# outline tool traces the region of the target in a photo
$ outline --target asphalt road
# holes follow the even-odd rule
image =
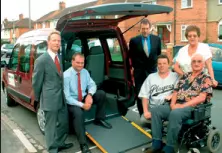
[[[18,105],[14,107],[7,107],[5,101],[5,95],[2,90],[1,93],[1,121],[3,121],[4,125],[8,126],[11,122],[16,125],[16,128],[20,129],[36,149],[38,153],[45,153],[46,151],[45,146],[45,142],[44,137],[40,131],[37,124],[36,118],[36,114],[28,110],[22,106]],[[212,111],[212,124],[217,127],[221,132],[222,130],[222,123],[221,119],[222,113],[222,90],[220,89],[214,89],[214,91],[212,101],[214,105],[213,104]],[[80,151],[78,142],[77,141],[75,135],[69,135],[67,142],[70,142],[74,143],[74,147],[68,150],[62,152],[66,153],[71,153],[78,152]],[[137,112],[136,107],[135,106],[131,108],[131,109],[126,116],[127,116],[127,118],[139,124],[139,116]],[[138,153],[142,152],[142,148],[146,147],[148,145],[146,145],[127,152],[128,153]],[[11,140],[13,143],[14,138],[10,138],[11,136],[9,135],[11,135],[15,136],[12,130],[8,130],[6,132],[10,134],[4,134],[4,137],[9,137],[9,141]],[[202,148],[200,153],[206,153],[208,152],[207,148]],[[98,153],[100,152],[98,148],[95,148],[91,150],[94,153]],[[3,144],[5,148],[10,147],[10,143],[1,143]],[[22,144],[17,141],[17,146],[20,146],[20,148],[24,148]],[[14,153],[5,150],[2,150],[2,153]],[[88,146],[92,147],[94,146],[90,141]],[[222,153],[222,146],[218,152],[218,153]],[[187,152],[184,148],[180,153]],[[5,139],[3,136],[0,138]],[[7,129],[4,126],[3,129]],[[13,126],[11,127],[9,128],[13,128]],[[25,151],[21,152],[22,153]]]

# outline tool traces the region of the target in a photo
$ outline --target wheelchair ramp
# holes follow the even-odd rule
[[[112,124],[113,129],[106,129],[102,127],[92,124],[90,124],[86,125],[86,129],[88,138],[103,152],[110,153],[122,153],[141,146],[151,142],[151,136],[141,128],[134,123],[129,121],[125,118],[125,119],[120,116],[117,117],[111,118],[107,120],[110,124]]]

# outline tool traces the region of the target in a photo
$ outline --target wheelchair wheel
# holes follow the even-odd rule
[[[220,133],[218,129],[211,129],[208,136],[207,141],[207,146],[210,152],[215,153],[213,152],[217,152],[221,144],[221,138]]]
[[[196,148],[190,148],[188,152],[186,153],[200,153],[200,151]]]

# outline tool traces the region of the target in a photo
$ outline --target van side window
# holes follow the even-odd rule
[[[9,63],[8,68],[12,70],[16,70],[18,66],[18,56],[20,45],[18,45],[20,44],[16,45],[12,52],[12,53]]]
[[[36,52],[36,56],[38,56],[34,59],[36,59],[41,55],[47,51],[47,42],[46,41],[42,41],[38,43],[36,49],[37,47]]]
[[[30,70],[30,58],[31,46],[30,44],[24,45],[24,44],[20,46],[19,53],[19,62],[20,64],[19,69],[21,72],[28,73]]]
[[[123,62],[123,60],[120,46],[119,42],[117,38],[110,38],[106,39],[109,49],[109,50],[111,57],[112,61],[115,62]]]

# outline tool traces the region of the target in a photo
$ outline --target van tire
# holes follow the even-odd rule
[[[40,130],[43,135],[45,134],[45,126],[44,128],[45,124],[45,116],[44,111],[40,109],[40,104],[38,104],[37,109],[36,116],[38,125]]]
[[[5,98],[7,106],[10,107],[15,106],[16,105],[16,101],[15,103],[14,99],[12,99],[8,93],[7,89],[5,89],[6,91],[6,98],[5,96],[6,100]]]

